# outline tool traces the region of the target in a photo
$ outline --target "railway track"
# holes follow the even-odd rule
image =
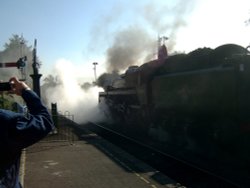
[[[195,188],[245,188],[245,186],[240,185],[230,180],[205,170],[181,160],[147,145],[136,140],[123,135],[105,127],[94,123],[89,123],[87,126],[88,129],[94,132],[113,143],[143,161],[150,165],[161,172],[185,186]]]

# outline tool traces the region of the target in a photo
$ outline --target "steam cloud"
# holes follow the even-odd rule
[[[156,58],[157,48],[157,35],[166,35],[169,39],[166,45],[167,45],[169,51],[173,50],[175,45],[177,31],[186,25],[186,13],[192,9],[192,1],[179,0],[175,5],[169,6],[157,6],[152,0],[152,3],[138,7],[130,6],[130,11],[134,12],[135,18],[135,23],[131,23],[129,27],[112,27],[122,14],[125,8],[120,3],[118,7],[114,8],[115,12],[111,11],[110,15],[103,16],[102,20],[98,20],[92,30],[92,40],[90,43],[90,51],[98,51],[98,48],[102,47],[112,40],[112,44],[106,48],[106,60],[105,62],[108,73],[115,71],[119,72],[123,71],[132,65],[139,65],[143,63]],[[58,102],[58,108],[63,113],[68,111],[72,114],[77,114],[76,121],[83,123],[87,121],[96,121],[103,118],[103,115],[99,112],[97,107],[98,99],[98,87],[91,88],[88,92],[84,92],[80,87],[75,76],[73,65],[68,61],[62,59],[57,62],[55,75],[58,75],[61,80],[62,84],[48,90],[47,89],[47,94],[50,103]],[[136,22],[141,18],[141,22]]]
[[[91,87],[88,91],[84,91],[78,83],[76,75],[76,69],[71,62],[64,59],[61,59],[56,62],[55,71],[55,75],[58,75],[58,79],[60,80],[60,84],[53,88],[46,89],[46,95],[48,99],[48,103],[57,103],[58,109],[62,115],[66,115],[70,114],[74,115],[74,120],[78,123],[85,123],[89,121],[96,122],[100,121],[103,117],[103,114],[99,111],[98,106],[98,92],[102,90],[97,87]]]
[[[166,34],[169,39],[167,46],[170,51],[174,50],[174,49],[176,42],[176,34],[177,36],[179,30],[187,25],[187,13],[189,13],[193,10],[195,2],[195,0],[190,1],[182,0],[178,0],[174,5],[170,6],[166,4],[167,5],[161,6],[156,6],[156,4],[152,3],[145,5],[145,6],[143,10],[143,16],[146,21],[151,28],[158,33],[162,34]]]

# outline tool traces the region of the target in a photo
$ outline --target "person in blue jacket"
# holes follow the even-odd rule
[[[10,92],[17,95],[21,96],[24,100],[28,108],[29,112],[28,117],[21,113],[16,113],[8,110],[0,109],[0,175],[0,188],[21,188],[21,184],[19,182],[19,176],[20,158],[22,150],[23,149],[37,142],[46,136],[54,127],[51,116],[46,107],[42,103],[40,99],[24,82],[20,81],[15,77],[10,78],[11,89]]]

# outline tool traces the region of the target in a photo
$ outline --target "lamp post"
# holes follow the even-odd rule
[[[94,75],[95,81],[94,81],[96,85],[97,80],[96,71],[96,66],[99,64],[97,62],[93,62],[94,68]]]
[[[33,69],[33,73],[34,74],[30,75],[33,80],[33,89],[40,98],[40,79],[42,75],[43,74],[39,74],[39,69],[38,71],[39,65],[38,61],[37,63],[36,49],[37,41],[35,38],[33,53],[33,63],[32,65]]]

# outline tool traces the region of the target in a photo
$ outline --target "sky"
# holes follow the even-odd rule
[[[27,40],[29,45],[33,45],[35,39],[37,39],[37,54],[42,62],[40,72],[44,75],[53,74],[58,62],[62,61],[70,63],[75,69],[75,74],[81,79],[94,80],[93,62],[98,62],[97,69],[97,75],[99,75],[107,70],[107,64],[110,59],[111,48],[118,47],[125,51],[128,48],[136,47],[138,56],[131,60],[142,63],[144,59],[139,57],[146,54],[155,54],[157,50],[156,46],[158,36],[165,36],[170,39],[165,43],[171,52],[189,52],[201,47],[208,47],[215,48],[220,45],[227,43],[233,43],[241,45],[245,47],[250,44],[250,26],[244,22],[250,18],[250,0],[244,0],[145,0],[54,0],[1,0],[0,7],[0,18],[1,22],[0,41],[0,50],[3,50],[3,46],[13,34],[22,35]],[[141,53],[141,48],[147,48],[148,50]],[[127,55],[122,57],[125,58],[130,55],[129,51]],[[140,61],[135,60],[135,58],[140,59]]]

